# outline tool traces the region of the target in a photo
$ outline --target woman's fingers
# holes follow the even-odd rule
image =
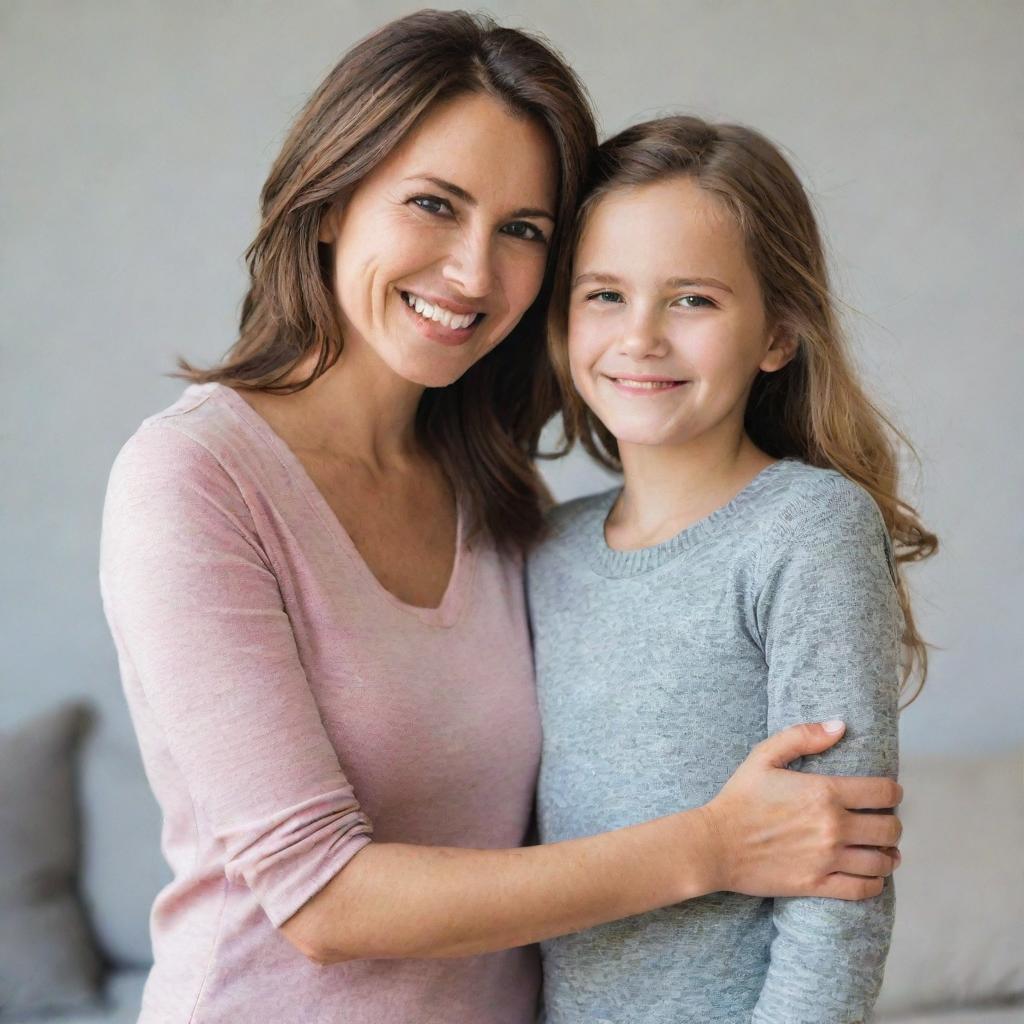
[[[856,901],[880,895],[885,881],[881,878],[867,878],[837,873],[826,876],[823,880],[814,895],[831,898]]]
[[[854,777],[832,776],[830,780],[840,804],[848,809],[879,809],[896,807],[903,800],[903,790],[899,783],[887,778],[875,777]]]
[[[883,813],[846,813],[841,828],[841,837],[844,844],[851,846],[892,847],[898,846],[902,834],[903,827],[899,817],[893,814]]]
[[[792,726],[777,733],[758,743],[751,751],[750,759],[764,766],[779,768],[783,768],[800,757],[822,752],[835,744],[845,731],[845,724],[837,720],[824,723],[808,723]]]
[[[888,852],[872,847],[846,847],[838,857],[837,870],[844,874],[868,877],[878,877],[891,875],[897,865],[897,859],[894,852]]]

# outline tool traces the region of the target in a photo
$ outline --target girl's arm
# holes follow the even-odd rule
[[[768,729],[777,729],[818,714],[836,714],[847,721],[847,734],[837,747],[804,760],[802,769],[829,774],[897,775],[897,710],[902,624],[888,540],[878,509],[868,494],[845,479],[830,478],[821,485],[807,514],[768,541],[764,555],[764,586],[758,606],[758,621],[763,624],[769,673]],[[815,898],[774,900],[774,931],[768,975],[752,1018],[755,1024],[835,1024],[864,1021],[873,1006],[880,988],[893,920],[893,880],[887,879],[880,895],[859,903],[841,903]]]
[[[601,836],[551,846],[508,850],[460,850],[371,842],[370,824],[338,763],[299,659],[274,568],[259,544],[251,514],[237,483],[201,442],[160,423],[143,429],[122,451],[112,472],[104,516],[101,570],[104,603],[141,730],[150,731],[223,851],[227,879],[249,887],[271,921],[302,951],[320,961],[370,957],[457,956],[514,946],[699,895],[725,885],[759,893],[812,892],[852,899],[878,892],[882,882],[835,873],[882,875],[893,869],[889,855],[848,848],[859,843],[892,844],[847,807],[893,806],[900,792],[886,780],[825,780],[785,771],[782,766],[801,754],[821,751],[836,740],[817,726],[796,729],[757,748],[714,802],[702,808]]]

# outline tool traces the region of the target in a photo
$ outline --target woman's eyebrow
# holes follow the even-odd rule
[[[440,189],[461,200],[471,206],[475,206],[479,203],[474,196],[463,188],[449,181],[430,175],[416,175],[404,180],[420,180],[430,182]],[[541,208],[528,208],[524,207],[513,211],[508,216],[513,217],[523,217],[546,218],[554,223],[555,219],[553,214]]]

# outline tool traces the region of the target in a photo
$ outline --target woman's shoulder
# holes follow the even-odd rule
[[[122,446],[114,460],[108,481],[107,505],[133,505],[144,498],[149,502],[162,498],[169,501],[176,494],[201,492],[218,497],[237,493],[239,479],[245,475],[245,462],[253,459],[255,446],[248,427],[240,417],[234,402],[244,402],[221,384],[189,385],[170,406],[146,418]]]
[[[244,401],[237,397],[232,401],[230,389],[218,384],[188,385],[179,397],[169,406],[146,418],[124,444],[117,460],[126,460],[132,457],[176,457],[188,462],[197,449],[203,449],[218,459],[239,446],[240,424],[234,406],[235,401]]]

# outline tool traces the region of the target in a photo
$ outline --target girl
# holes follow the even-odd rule
[[[142,425],[117,457],[107,494],[101,560],[103,597],[147,771],[164,813],[163,848],[175,874],[152,909],[153,963],[140,1021],[222,1021],[525,1024],[533,1019],[539,980],[536,940],[721,889],[859,898],[879,892],[893,853],[859,845],[893,846],[898,833],[892,819],[846,809],[894,805],[900,790],[886,779],[827,782],[778,769],[798,754],[824,750],[838,738],[813,724],[763,744],[709,806],[574,843],[522,849],[531,817],[540,738],[521,576],[521,551],[542,528],[542,485],[530,458],[555,396],[543,356],[549,270],[564,242],[596,135],[586,99],[570,68],[536,39],[460,12],[423,12],[390,23],[347,53],[301,111],[263,190],[263,221],[248,256],[252,275],[236,344],[219,366],[184,370],[191,383],[177,402]]]
[[[625,474],[622,488],[569,503],[552,513],[552,535],[528,563],[529,600],[544,738],[538,801],[541,841],[552,843],[632,824],[678,806],[699,806],[722,787],[752,744],[794,721],[836,715],[849,723],[845,740],[803,764],[820,772],[897,775],[897,707],[901,649],[925,665],[898,563],[931,554],[937,543],[899,496],[895,457],[886,422],[864,396],[843,348],[828,287],[822,246],[808,200],[795,174],[774,146],[754,131],[683,116],[636,125],[603,144],[577,221],[575,254],[560,267],[548,333],[566,404],[566,436]],[[548,942],[544,947],[547,1024],[582,1021],[825,1023],[863,1021],[879,990],[892,920],[893,892],[889,882],[878,897],[856,904],[804,898],[759,899],[725,892]]]

